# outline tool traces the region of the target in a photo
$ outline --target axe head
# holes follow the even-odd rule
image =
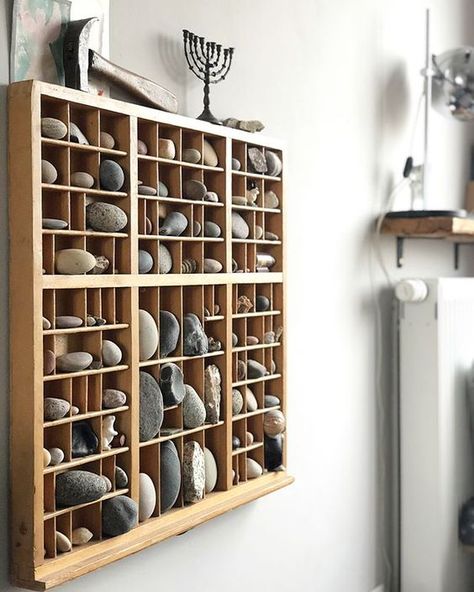
[[[89,38],[92,25],[99,20],[96,16],[91,18],[85,19],[70,22],[67,27],[64,39],[63,59],[65,74],[65,86],[83,91],[88,92],[89,88]]]

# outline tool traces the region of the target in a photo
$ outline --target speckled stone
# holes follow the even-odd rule
[[[241,168],[241,162],[236,158],[232,158],[231,165],[232,163],[232,170],[239,171]]]
[[[153,268],[154,262],[153,258],[149,252],[139,248],[138,255],[138,259],[139,257],[138,263],[139,273],[144,274],[149,273]]]
[[[206,417],[206,410],[203,402],[194,388],[189,385],[185,385],[185,394],[183,402],[183,417],[184,427],[187,429],[193,429],[204,424]]]
[[[249,387],[245,387],[245,392],[246,408],[248,412],[252,412],[257,410],[258,408],[258,402],[253,392]]]
[[[57,329],[75,328],[83,325],[83,321],[80,317],[69,315],[65,315],[61,316],[57,316],[55,320],[55,325]]]
[[[136,502],[127,496],[121,495],[104,501],[102,505],[102,529],[104,534],[108,536],[118,536],[126,533],[138,525],[138,506]]]
[[[232,392],[232,415],[238,415],[242,410],[244,402],[243,397],[241,393],[238,389],[233,389]]]
[[[71,542],[67,536],[63,533],[59,531],[56,531],[55,536],[56,549],[58,553],[65,553],[71,551],[72,546]]]
[[[85,421],[72,422],[72,436],[71,453],[73,458],[78,458],[94,454],[98,451],[99,439],[89,423]]]
[[[106,256],[102,255],[95,255],[96,263],[94,267],[91,272],[91,274],[96,275],[102,274],[106,272],[108,269],[110,265],[110,261],[109,260]]]
[[[73,546],[78,546],[83,545],[89,542],[93,538],[93,534],[88,528],[84,527],[78,527],[73,530],[71,534],[71,541]]]
[[[197,164],[201,159],[201,154],[199,150],[192,148],[188,148],[183,150],[182,155],[182,159],[184,162],[188,162],[193,164]]]
[[[160,197],[168,197],[169,195],[169,190],[166,184],[161,181],[159,181],[158,188],[158,193]]]
[[[63,462],[65,456],[63,450],[57,447],[54,447],[49,449],[50,458],[50,462],[48,463],[52,466],[56,466]]]
[[[91,354],[87,352],[71,352],[66,354],[61,355],[56,358],[56,365],[57,369],[61,372],[76,372],[84,370],[90,366],[93,361],[93,358]]]
[[[106,484],[101,476],[89,471],[79,470],[72,470],[56,475],[56,503],[60,506],[72,506],[95,501],[101,498],[106,492]]]
[[[147,310],[139,309],[139,357],[140,361],[145,361],[151,358],[157,350],[159,341],[159,333],[157,325],[153,316]]]
[[[126,227],[128,220],[126,213],[119,207],[113,204],[102,202],[96,202],[87,206],[86,211],[86,216],[87,226],[92,228],[94,230],[104,232],[120,232]]]
[[[198,316],[192,313],[189,313],[184,316],[183,328],[184,340],[183,348],[184,346],[184,355],[189,356],[203,355],[203,354],[208,353],[208,340]]]
[[[280,399],[277,397],[273,395],[265,395],[264,400],[265,407],[270,407],[279,406],[280,404]]]
[[[67,126],[60,120],[56,118],[49,117],[41,118],[41,135],[48,138],[55,139],[62,139],[66,136],[67,132]]]
[[[218,260],[210,258],[204,258],[203,265],[203,269],[204,273],[218,273],[223,270],[223,265]]]
[[[217,153],[212,145],[208,140],[204,139],[203,148],[203,161],[205,165],[213,167],[218,166],[219,162],[218,161],[218,157]]]
[[[45,229],[59,230],[66,229],[68,226],[68,222],[64,220],[59,219],[47,218],[43,218],[42,221],[42,228]]]
[[[247,378],[252,379],[260,378],[268,374],[267,368],[255,360],[251,359],[248,359],[247,364]]]
[[[263,471],[263,470],[262,466],[258,463],[254,459],[247,457],[246,461],[247,469],[247,478],[249,479],[253,479],[258,477],[262,475]]]
[[[189,179],[184,182],[183,187],[183,197],[187,199],[196,200],[203,200],[207,192],[207,188],[205,184],[200,181],[193,179]]]
[[[166,406],[178,405],[182,402],[185,396],[185,389],[183,373],[180,367],[173,363],[167,363],[161,366],[160,377],[160,387],[162,392],[164,404]]]
[[[96,264],[96,258],[90,253],[82,249],[76,249],[63,249],[56,252],[56,271],[61,274],[70,275],[83,274],[92,270]]]
[[[111,367],[119,365],[122,360],[122,351],[120,347],[115,343],[111,340],[103,339],[102,344],[102,360],[105,367]]]
[[[164,244],[160,243],[159,246],[159,274],[166,274],[170,272],[172,268],[173,262],[171,254],[168,248]]]
[[[160,312],[160,357],[162,358],[166,357],[176,349],[180,333],[180,326],[178,320],[174,314],[168,311],[162,310]]]
[[[160,487],[161,512],[165,512],[172,508],[178,497],[181,486],[181,466],[177,450],[174,442],[170,441],[161,442],[160,449],[160,475],[161,473]]]
[[[267,164],[263,152],[259,149],[255,147],[250,147],[247,152],[248,156],[248,171],[263,174],[267,172]]]
[[[124,185],[125,179],[124,171],[120,165],[114,161],[107,159],[101,161],[99,172],[100,174],[100,179],[101,189],[112,191],[120,191]]]
[[[178,211],[174,211],[169,213],[166,217],[161,225],[159,230],[159,234],[165,236],[181,236],[188,226],[188,220],[185,215]]]
[[[185,503],[194,503],[199,501],[203,498],[205,486],[205,466],[204,453],[197,441],[189,441],[184,445],[183,456],[183,490]]]
[[[44,183],[51,184],[55,183],[58,177],[58,172],[56,168],[52,163],[48,161],[43,159],[41,160],[41,164],[42,182]]]
[[[218,475],[218,468],[216,460],[213,454],[210,449],[206,447],[204,450],[205,472],[205,494],[212,492],[215,488],[217,483]]]
[[[244,239],[248,238],[250,233],[250,229],[247,223],[243,217],[237,212],[233,211],[232,214],[232,238]]]
[[[139,139],[137,141],[137,153],[140,155],[144,155],[148,154],[148,147],[147,145],[143,140]]]
[[[117,466],[115,468],[115,485],[116,489],[123,489],[127,487],[129,482],[128,475],[121,467]]]
[[[216,238],[220,237],[222,232],[220,226],[214,222],[210,221],[205,221],[204,224],[204,236],[207,237]]]
[[[107,132],[101,131],[100,134],[100,146],[107,149],[114,149],[115,145],[115,140],[113,136]]]
[[[139,521],[142,522],[148,519],[152,516],[156,506],[156,491],[155,486],[150,476],[145,473],[139,473]]]
[[[94,177],[88,173],[84,171],[77,171],[72,173],[71,172],[70,180],[72,186],[85,188],[87,189],[93,187],[95,182]]]
[[[205,379],[204,384],[204,400],[206,412],[206,421],[213,424],[217,423],[220,419],[221,387],[221,375],[218,366],[214,364],[211,364],[206,367],[204,375]]]
[[[45,350],[43,356],[43,367],[44,375],[48,375],[52,373],[54,371],[56,363],[55,355],[53,351],[49,350]]]
[[[255,304],[257,313],[258,312],[264,312],[270,309],[270,301],[268,297],[264,295],[258,295],[257,294]]]
[[[140,400],[139,423],[139,436],[140,442],[148,441],[157,435],[163,422],[163,400],[160,388],[157,382],[153,376],[146,372],[140,371]]]

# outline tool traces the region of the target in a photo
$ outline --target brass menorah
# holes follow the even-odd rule
[[[231,66],[234,48],[223,48],[221,44],[213,42],[206,41],[204,37],[198,36],[187,30],[183,30],[183,35],[185,55],[189,68],[204,84],[204,95],[203,99],[204,109],[197,119],[220,125],[221,123],[212,113],[209,108],[210,102],[210,84],[215,84],[225,79],[229,71]]]

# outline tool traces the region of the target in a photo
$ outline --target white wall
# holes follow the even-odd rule
[[[298,0],[241,0],[230,3],[214,0],[164,2],[115,0],[111,4],[111,56],[114,61],[154,79],[178,93],[182,113],[195,117],[201,110],[202,86],[186,71],[181,42],[182,27],[236,47],[235,60],[226,82],[212,88],[211,103],[216,115],[263,119],[269,133],[287,139],[289,287],[289,469],[298,479],[292,487],[64,587],[68,590],[129,589],[209,592],[269,589],[273,591],[368,592],[381,581],[383,565],[379,537],[383,512],[381,487],[375,388],[375,332],[370,271],[370,231],[393,176],[398,179],[407,151],[414,108],[420,87],[419,71],[423,58],[423,2],[419,0]],[[430,203],[434,206],[460,206],[467,172],[470,129],[435,118],[434,190]],[[467,0],[434,1],[434,49],[438,51],[473,39],[465,24],[473,21],[473,3]],[[398,275],[452,275],[452,250],[446,245],[427,242],[406,244],[406,266]],[[0,284],[1,324],[7,323],[3,269]],[[390,266],[394,260],[393,240],[384,238],[384,252]],[[5,82],[5,36],[1,34],[0,77]],[[470,248],[463,248],[461,273],[470,270]],[[6,465],[6,419],[2,419],[2,465]],[[3,391],[7,392],[5,355],[0,360]],[[1,524],[6,515],[5,485],[1,486]],[[2,214],[1,246],[5,247],[5,222]],[[383,287],[380,273],[376,273],[376,291]],[[390,378],[386,365],[383,377],[386,386]],[[0,163],[0,190],[5,168]],[[2,546],[2,577],[6,573]],[[384,427],[383,433],[389,441],[391,431]],[[387,316],[387,296],[381,300]]]

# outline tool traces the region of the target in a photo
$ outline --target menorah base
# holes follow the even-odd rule
[[[222,121],[218,120],[212,113],[209,108],[205,107],[203,111],[197,118],[198,120],[202,120],[216,125],[222,125]]]

